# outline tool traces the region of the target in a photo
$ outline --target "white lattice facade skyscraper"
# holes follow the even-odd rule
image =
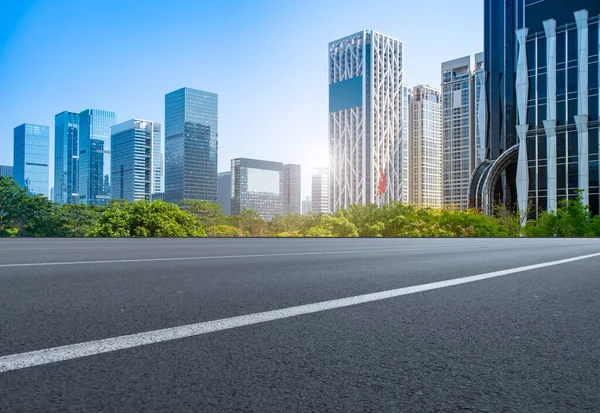
[[[403,83],[403,44],[399,41],[368,29],[329,43],[329,144],[330,166],[330,210],[335,211],[353,204],[364,204],[373,203],[381,205],[393,200],[408,201],[407,130],[407,91]]]

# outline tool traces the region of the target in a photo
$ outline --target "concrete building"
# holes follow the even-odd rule
[[[26,123],[14,128],[13,174],[13,177],[19,186],[26,189],[30,194],[37,195],[43,195],[49,198],[49,127],[45,126]]]
[[[443,206],[464,210],[468,208],[468,190],[470,178],[473,171],[483,158],[480,139],[485,133],[481,131],[485,126],[485,73],[483,69],[484,57],[483,52],[475,55],[466,56],[442,63],[441,68],[442,117],[443,165]]]
[[[330,168],[317,168],[316,172],[312,176],[312,186],[311,190],[312,194],[312,207],[311,209],[313,213],[329,213],[331,203],[329,197],[329,188],[330,190],[329,180]]]
[[[312,202],[311,197],[308,197],[308,196],[303,200],[302,201],[302,214],[305,215],[310,214],[308,213],[312,212]]]
[[[238,158],[231,161],[231,185],[232,189],[231,210],[231,215],[240,215],[245,209],[254,210],[264,219],[269,220],[273,218],[277,215],[283,215],[283,163],[244,158]]]
[[[411,89],[409,97],[410,138],[409,149],[411,163],[410,168],[410,202],[417,206],[441,207],[442,203],[442,132],[440,90],[428,86],[419,85]]]
[[[217,190],[217,202],[222,206],[223,214],[227,216],[231,215],[231,199],[232,195],[231,176],[231,171],[227,171],[218,173]]]
[[[406,142],[407,122],[405,110],[408,96],[403,81],[403,43],[373,30],[365,30],[329,43],[329,149],[331,174],[330,189],[330,210],[335,211],[353,204],[386,204],[393,200],[408,200],[408,188]]]
[[[117,199],[124,199],[129,201],[146,200],[151,200],[153,177],[153,140],[154,126],[152,121],[137,119],[132,119],[116,125],[111,128],[111,153],[112,157],[111,164],[111,197]]]
[[[283,215],[294,214],[301,214],[301,165],[293,164],[285,164],[283,167]]]
[[[152,193],[156,194],[164,192],[164,163],[162,143],[162,129],[161,124],[157,122],[153,122],[152,146]]]

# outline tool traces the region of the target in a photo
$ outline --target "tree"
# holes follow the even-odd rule
[[[183,210],[192,213],[199,219],[201,224],[205,227],[213,226],[221,224],[224,224],[224,217],[221,205],[219,203],[201,200],[192,200],[186,199],[179,202],[179,207]]]
[[[193,214],[180,210],[176,205],[157,200],[151,203],[144,201],[139,201],[122,204],[113,204],[103,213],[94,228],[90,233],[91,236],[102,237],[196,237],[205,236],[204,228]]]
[[[79,204],[66,204],[58,206],[57,214],[62,225],[60,229],[62,236],[73,237],[85,237],[92,231],[97,221],[98,221],[106,207],[102,207],[93,205]]]

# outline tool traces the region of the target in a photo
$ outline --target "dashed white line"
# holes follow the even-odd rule
[[[80,343],[0,357],[0,373],[95,355],[194,336],[271,321],[377,301],[427,291],[469,283],[483,280],[572,262],[600,256],[600,252],[575,257],[459,278],[361,295],[286,308],[217,320],[192,324]]]

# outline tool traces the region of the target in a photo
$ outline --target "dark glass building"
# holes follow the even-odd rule
[[[31,194],[36,195],[40,194],[49,197],[49,127],[45,126],[26,123],[14,128],[14,157],[13,178],[21,187],[26,189]]]
[[[165,95],[165,202],[178,202],[184,199],[203,200],[217,202],[218,110],[218,94],[187,88],[183,88]]]
[[[285,164],[283,167],[283,215],[294,214],[301,214],[301,165],[295,164]]]
[[[8,177],[12,177],[13,175],[13,166],[1,165],[0,166],[0,176]]]
[[[598,214],[598,121],[599,104],[598,93],[599,64],[598,59],[600,2],[595,0],[485,0],[485,55],[487,118],[485,160],[472,174],[469,191],[469,204],[489,214],[499,202],[520,211],[523,224],[528,218],[537,218],[542,211],[554,211],[561,200],[574,198],[578,189],[594,214]]]
[[[79,161],[79,114],[65,111],[55,115],[55,151],[54,174],[54,201],[63,204],[78,203],[79,195],[78,191]]]
[[[223,214],[227,216],[231,215],[231,199],[232,195],[231,182],[231,172],[229,171],[218,173],[217,202],[222,206]]]
[[[270,220],[276,215],[282,215],[283,211],[283,164],[278,162],[274,162],[243,158],[238,158],[231,161],[231,186],[232,190],[231,211],[231,215],[240,215],[244,209],[255,210],[264,219]]]

